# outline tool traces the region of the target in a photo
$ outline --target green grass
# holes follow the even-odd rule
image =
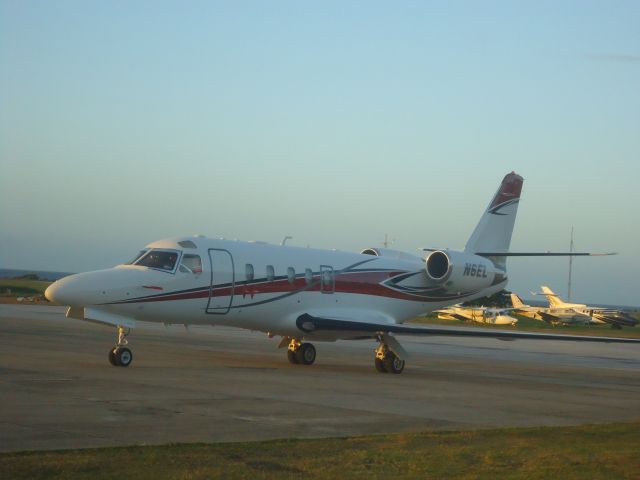
[[[302,478],[317,479],[353,478],[358,479],[420,479],[443,478],[482,479],[504,478],[509,479],[637,479],[640,471],[640,423],[561,427],[502,429],[455,432],[440,432],[310,440],[284,440],[261,442],[214,444],[188,444],[0,454],[0,477],[8,479],[101,479],[124,478],[159,479],[203,479],[207,478],[270,479]]]
[[[41,295],[52,282],[39,280],[25,279],[0,279],[0,295],[5,296],[24,296]]]
[[[552,326],[544,322],[513,314],[513,316],[518,319],[518,323],[516,327],[501,325],[497,325],[483,324],[475,322],[463,322],[455,320],[442,320],[433,315],[417,317],[410,322],[429,325],[448,326],[460,326],[480,328],[493,328],[501,330],[514,331],[525,331],[541,333],[575,334],[580,335],[605,336],[633,338],[640,338],[640,325],[633,327],[624,327],[618,330],[611,328],[608,324],[598,325]]]

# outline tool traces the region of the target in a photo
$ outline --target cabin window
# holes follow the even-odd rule
[[[202,273],[202,263],[200,255],[188,254],[184,254],[181,261],[180,270],[184,272],[191,273]]]
[[[311,285],[311,284],[313,280],[313,273],[311,269],[310,268],[306,268],[308,269],[305,269],[305,280],[307,285]]]
[[[168,271],[173,271],[175,267],[178,257],[178,253],[174,251],[151,250],[134,263],[135,265]]]
[[[253,281],[254,277],[254,268],[252,264],[246,264],[245,267],[245,276],[247,281]]]
[[[295,269],[292,267],[288,267],[287,270],[287,278],[290,284],[293,284],[295,280]]]
[[[269,282],[273,281],[275,277],[275,271],[273,266],[271,265],[267,265],[266,268],[266,277]]]

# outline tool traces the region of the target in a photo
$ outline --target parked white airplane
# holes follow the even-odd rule
[[[443,309],[437,310],[438,319],[450,320],[471,321],[479,323],[499,325],[510,325],[515,326],[518,320],[509,315],[509,309],[492,308],[484,307],[469,307],[454,306]]]
[[[639,322],[620,310],[589,306],[582,304],[569,303],[565,302],[547,286],[541,286],[542,292],[549,302],[550,308],[568,311],[572,311],[577,315],[588,318],[591,323],[607,323],[615,328],[619,328],[623,326],[635,326]]]
[[[513,311],[519,315],[525,316],[537,320],[544,321],[553,325],[564,324],[578,324],[585,325],[591,323],[591,318],[575,311],[571,308],[557,307],[553,306],[545,307],[532,306],[525,304],[516,294],[511,293],[512,304],[514,308]]]
[[[380,343],[375,352],[375,366],[381,372],[401,373],[408,355],[392,334],[449,335],[511,339],[518,338],[631,342],[635,340],[492,331],[470,331],[462,329],[406,326],[404,322],[422,313],[492,294],[503,289],[507,283],[506,256],[554,254],[508,253],[523,179],[514,172],[506,175],[467,243],[464,251],[433,250],[424,257],[386,249],[368,248],[359,254],[297,247],[191,237],[158,241],[150,244],[129,263],[109,269],[68,276],[52,284],[44,293],[50,301],[69,306],[66,316],[118,327],[118,342],[108,355],[112,365],[128,366],[133,358],[125,337],[137,320],[181,324],[225,325],[264,332],[282,337],[281,347],[288,346],[288,358],[291,363],[313,364],[317,352],[309,340],[332,341],[339,339],[375,339]]]

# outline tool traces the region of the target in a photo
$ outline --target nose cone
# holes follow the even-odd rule
[[[54,303],[59,303],[56,297],[56,293],[58,289],[58,281],[57,281],[53,283],[45,290],[44,294],[47,300]]]
[[[79,305],[79,299],[76,291],[70,283],[75,283],[68,280],[75,276],[69,276],[54,282],[45,290],[44,295],[49,301],[59,305]]]
[[[114,267],[116,268],[88,272],[71,275],[63,278],[50,285],[45,292],[46,298],[55,304],[77,307],[87,307],[93,305],[102,305],[134,296],[133,292],[140,290],[142,285],[156,284],[158,275],[164,276],[166,273],[151,272],[144,270]]]
[[[50,285],[45,291],[45,297],[50,301],[59,305],[78,306],[85,306],[94,303],[95,291],[100,285],[96,285],[96,279],[100,278],[99,272],[88,272],[85,273],[70,275],[59,280]]]

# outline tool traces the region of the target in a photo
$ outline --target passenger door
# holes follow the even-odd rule
[[[234,264],[232,256],[229,251],[221,249],[209,249],[208,253],[209,255],[211,270],[211,276],[208,302],[206,312],[212,314],[225,314],[229,312],[232,304],[235,287]]]

